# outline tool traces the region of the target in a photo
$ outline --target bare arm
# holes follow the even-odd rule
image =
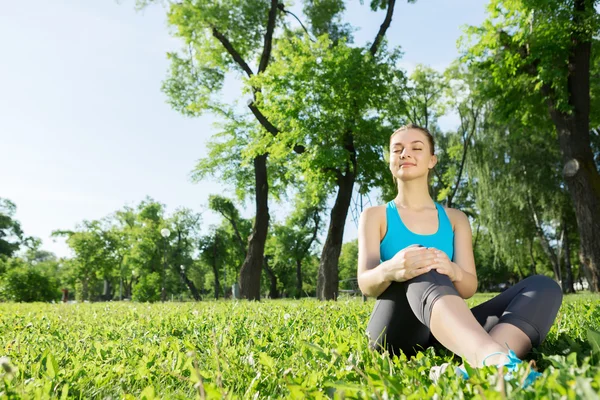
[[[360,217],[358,231],[358,266],[357,275],[359,287],[364,295],[372,297],[377,297],[387,289],[392,282],[386,277],[386,271],[389,260],[380,264],[380,253],[379,249],[380,243],[380,230],[379,219],[377,213],[378,211],[374,206],[363,211]]]
[[[390,286],[391,282],[403,282],[430,271],[435,254],[426,248],[418,245],[411,245],[400,251],[392,258],[380,263],[380,222],[383,218],[380,213],[386,209],[372,207],[363,212],[360,219],[358,237],[359,249],[357,277],[359,286],[364,295],[377,297],[381,294]]]
[[[476,292],[478,283],[472,245],[472,233],[470,224],[467,216],[462,211],[454,210],[455,215],[454,252],[453,262],[457,270],[456,279],[453,283],[461,296],[466,299],[472,297]]]

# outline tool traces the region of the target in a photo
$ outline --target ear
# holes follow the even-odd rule
[[[428,167],[429,169],[433,169],[437,163],[438,160],[436,155],[432,155],[430,159],[430,161]]]

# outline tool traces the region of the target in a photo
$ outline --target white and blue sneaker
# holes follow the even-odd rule
[[[509,349],[508,354],[501,352],[492,353],[485,358],[482,365],[485,365],[485,360],[490,357],[496,355],[507,355],[508,361],[498,366],[499,367],[506,367],[508,371],[504,376],[504,379],[508,381],[515,378],[515,373],[517,372],[519,363],[520,364],[524,362],[517,357],[513,350]],[[450,364],[449,363],[445,363],[439,366],[435,366],[430,369],[429,378],[436,384],[441,376],[446,371]],[[527,388],[542,374],[532,369],[531,369],[523,382],[522,387]],[[454,368],[456,375],[461,377],[465,380],[469,379],[469,375],[467,371],[464,367],[458,366]]]

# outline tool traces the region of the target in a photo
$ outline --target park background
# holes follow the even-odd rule
[[[547,20],[539,29],[565,29],[559,7],[539,16],[500,16],[494,27],[484,25],[492,17],[482,2],[398,2],[373,61],[364,61],[386,17],[387,4],[329,1],[290,5],[279,12],[274,38],[272,73],[265,69],[264,82],[249,82],[247,73],[216,36],[196,40],[194,34],[220,22],[240,43],[243,57],[255,75],[264,45],[264,14],[250,15],[252,1],[204,7],[209,19],[192,22],[161,4],[63,1],[53,5],[43,2],[32,8],[20,2],[4,6],[2,29],[11,55],[2,66],[2,174],[1,178],[3,255],[16,257],[0,269],[13,271],[15,281],[25,270],[47,276],[50,300],[64,287],[78,300],[129,298],[156,301],[165,278],[166,297],[201,297],[230,295],[232,285],[245,279],[252,298],[277,296],[334,298],[339,290],[355,288],[357,217],[362,208],[391,199],[394,189],[384,158],[389,133],[408,121],[425,126],[435,134],[439,159],[432,182],[432,195],[439,203],[465,211],[471,219],[481,290],[498,289],[534,273],[545,273],[562,283],[565,292],[598,286],[597,241],[587,237],[597,234],[598,197],[596,187],[600,144],[593,107],[585,122],[590,129],[570,141],[593,164],[582,190],[574,179],[570,187],[562,170],[575,154],[559,143],[551,109],[563,104],[567,116],[577,95],[567,83],[569,53],[545,34],[493,38],[494,30],[514,30],[531,20]],[[255,204],[254,161],[267,152],[265,177],[270,184],[259,209]],[[588,73],[592,105],[597,82],[593,51]],[[549,63],[533,75],[524,72],[538,57]],[[530,39],[540,45],[518,60],[520,46],[527,46]],[[248,104],[253,97],[266,117],[261,122]],[[3,297],[25,300],[9,283]],[[297,143],[315,143],[302,155],[292,151]],[[305,40],[297,55],[282,44]],[[556,87],[555,99],[543,94],[543,84]],[[260,85],[268,88],[268,97],[252,95]],[[258,235],[248,242],[256,214]],[[348,151],[343,134],[349,131],[353,149]],[[336,174],[347,169],[353,172],[341,182]],[[172,232],[165,240],[159,232],[166,227]],[[273,137],[273,129],[284,131]]]
[[[0,68],[0,383],[0,398],[95,397],[144,398],[368,398],[404,397],[533,398],[597,398],[600,387],[600,303],[598,296],[600,269],[600,117],[598,104],[600,15],[595,1],[492,0],[488,3],[474,1],[308,0],[295,3],[273,0],[89,1],[3,3],[0,24],[5,52]],[[439,161],[431,180],[431,196],[443,205],[463,210],[471,221],[480,294],[468,301],[471,306],[529,275],[544,274],[559,282],[567,296],[546,342],[531,355],[544,375],[527,391],[488,369],[464,382],[450,373],[434,386],[426,375],[430,367],[452,359],[452,354],[428,349],[414,358],[380,356],[368,350],[364,329],[373,303],[345,295],[356,288],[356,221],[362,208],[392,199],[395,190],[385,159],[390,134],[401,125],[412,122],[428,128],[436,138]],[[241,297],[262,302],[212,301],[231,296],[235,284]],[[47,304],[60,301],[66,288],[69,304]]]

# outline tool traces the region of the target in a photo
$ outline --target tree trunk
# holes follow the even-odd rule
[[[103,283],[103,291],[102,300],[104,301],[108,301],[112,299],[112,286],[110,280],[106,278],[104,278]]]
[[[472,115],[473,119],[471,122],[470,132],[465,125],[465,120],[467,120],[467,117],[461,118],[461,128],[463,132],[462,136],[463,140],[463,149],[462,156],[459,168],[454,186],[447,199],[446,204],[448,208],[452,208],[454,197],[455,197],[461,182],[463,172],[467,157],[467,153],[470,145],[471,139],[475,132],[477,125],[477,121],[479,113],[479,110],[475,112],[472,111]]]
[[[555,279],[558,283],[562,282],[561,270],[560,265],[560,260],[550,243],[543,230],[542,222],[538,216],[530,195],[529,194],[528,202],[532,216],[535,226],[537,235],[541,243],[542,247],[548,258],[552,266],[554,274]]]
[[[550,87],[546,86],[545,90],[550,114],[557,131],[564,165],[565,178],[575,210],[581,243],[582,263],[588,270],[590,290],[596,292],[600,291],[600,241],[596,239],[600,236],[600,177],[592,154],[589,127],[590,103],[590,77],[591,33],[582,27],[586,24],[584,18],[593,12],[591,2],[584,0],[574,0],[573,28],[571,51],[568,62],[568,77],[567,84],[569,105],[572,109],[571,113],[560,111],[556,105],[556,99]]]
[[[89,300],[89,283],[88,285],[89,277],[88,279],[87,277],[82,280],[82,300],[84,301]]]
[[[536,267],[536,262],[533,251],[533,244],[534,240],[532,237],[529,241],[529,250],[530,256],[532,263],[531,268],[532,276],[537,274]]]
[[[573,282],[573,277],[571,261],[571,254],[568,235],[568,228],[567,221],[563,221],[563,240],[562,247],[563,245],[564,262],[566,278],[562,285],[563,291],[565,293],[575,293]]]
[[[302,297],[302,272],[301,263],[302,265],[301,259],[297,259],[296,262],[296,297]]]
[[[275,299],[280,297],[279,294],[277,287],[277,278],[273,271],[269,266],[269,256],[265,256],[264,259],[264,263],[265,271],[269,277],[270,283],[269,296],[271,299]]]
[[[184,282],[189,289],[195,301],[200,301],[201,299],[200,294],[193,281],[189,279],[184,271],[180,271],[180,274]]]
[[[219,299],[220,288],[219,277],[217,261],[217,238],[215,235],[215,243],[213,243],[213,247],[212,268],[214,276],[214,295],[215,299]]]
[[[354,171],[348,168],[345,175],[338,176],[338,191],[335,203],[331,213],[330,222],[327,237],[322,252],[319,268],[317,287],[317,297],[321,300],[336,300],[338,295],[338,263],[342,245],[344,229],[348,211],[351,201],[355,179]]]
[[[239,282],[241,296],[249,300],[260,300],[260,283],[264,254],[264,249],[267,237],[269,220],[268,203],[268,191],[267,170],[266,161],[268,155],[264,154],[254,158],[256,215],[249,241],[248,251],[245,259],[240,271]]]

